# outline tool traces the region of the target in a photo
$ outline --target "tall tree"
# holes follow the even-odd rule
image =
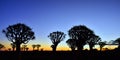
[[[119,49],[120,47],[120,38],[118,38],[114,41],[119,44],[118,47]]]
[[[10,44],[13,50],[14,51],[15,51],[16,45],[13,43]]]
[[[18,51],[19,53],[20,49],[20,46],[23,42],[25,44],[29,42],[29,40],[31,40],[35,39],[34,33],[31,28],[27,26],[24,24],[19,23],[17,24],[12,25],[8,26],[5,30],[3,30],[4,35],[5,34],[9,41],[11,41],[11,42],[16,44],[16,51]]]
[[[70,47],[72,51],[75,51],[76,45],[76,40],[74,39],[68,39],[66,42],[69,47]]]
[[[90,40],[91,37],[90,36],[95,33],[90,29],[83,25],[78,25],[80,26],[75,26],[71,28],[68,32],[68,34],[70,38],[71,39],[75,39],[76,40],[77,50],[80,51],[82,50],[84,45],[85,45],[87,40]]]
[[[41,45],[39,44],[36,45],[38,51],[39,51],[39,47],[41,47]]]
[[[54,52],[55,50],[56,52],[57,45],[65,38],[65,34],[63,32],[57,31],[55,32],[53,32],[48,35],[48,36],[51,40],[53,44],[52,46],[51,44],[51,46]]]
[[[2,44],[0,44],[0,51],[3,47],[4,48],[6,47]]]
[[[98,36],[94,34],[95,35],[91,35],[91,37],[88,41],[87,39],[87,42],[90,48],[90,50],[93,50],[94,45],[96,45],[100,40],[101,42],[101,38]]]
[[[100,51],[102,51],[102,48],[106,45],[106,41],[103,42],[101,41],[99,42],[98,43],[100,47]]]

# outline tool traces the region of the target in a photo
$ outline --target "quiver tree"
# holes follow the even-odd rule
[[[103,42],[101,41],[99,42],[98,43],[100,47],[100,51],[102,51],[102,48],[106,45],[106,41]]]
[[[65,34],[63,32],[57,31],[55,32],[53,32],[48,35],[48,36],[52,42],[54,44],[52,45],[51,46],[54,52],[55,50],[56,52],[57,45],[65,38]]]
[[[6,47],[2,44],[0,44],[0,51],[3,47],[4,48]]]
[[[27,45],[23,44],[25,45],[22,45],[23,51],[26,51]]]
[[[16,45],[16,51],[18,51],[19,53],[20,49],[20,45],[23,43],[26,44],[27,43],[31,40],[35,39],[34,33],[31,28],[27,26],[24,24],[19,23],[17,24],[12,25],[8,26],[5,30],[3,30],[4,35],[5,34],[9,41],[10,41]]]
[[[39,49],[41,46],[42,45],[38,44],[35,46],[37,47],[37,51],[39,51]]]
[[[101,38],[98,36],[94,34],[95,35],[91,35],[91,37],[88,41],[87,39],[87,42],[90,48],[90,50],[93,50],[93,47],[97,44],[98,44],[99,41],[101,41]]]
[[[85,42],[91,38],[90,36],[93,34],[94,34],[94,32],[85,26],[83,25],[78,25],[80,26],[75,26],[71,28],[68,32],[68,34],[70,38],[71,39],[75,39],[77,47],[77,50],[80,51],[84,48],[82,47],[87,43]]]
[[[13,43],[9,44],[11,45],[13,51],[15,51],[16,45]]]
[[[26,47],[26,51],[30,50],[28,49],[30,48]]]
[[[75,51],[76,47],[76,40],[74,39],[68,39],[66,42],[69,47],[70,47],[72,51]]]
[[[36,45],[35,44],[32,45],[33,50],[34,52]]]

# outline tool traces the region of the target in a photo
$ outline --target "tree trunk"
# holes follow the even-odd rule
[[[102,51],[102,47],[100,47],[100,51]]]
[[[13,48],[13,51],[15,51],[15,48]]]
[[[58,44],[54,44],[56,45],[53,45],[52,50],[53,48],[53,52],[55,52]]]
[[[89,45],[91,51],[92,50],[93,50],[91,45],[90,47]]]
[[[77,44],[77,51],[82,51],[83,49],[84,44],[85,46],[85,40],[84,39],[80,39],[79,37],[80,41],[78,39]]]
[[[83,49],[83,47],[84,46],[81,45],[77,46],[77,50],[80,51],[84,50]]]
[[[93,46],[91,45],[89,45],[90,50],[93,50]]]
[[[53,49],[54,53],[56,51],[56,47],[58,46],[54,46]]]
[[[16,51],[19,52],[20,52],[20,44],[18,42],[16,45]]]
[[[17,52],[16,57],[17,59],[21,60],[20,48],[20,43],[16,43],[16,54]]]

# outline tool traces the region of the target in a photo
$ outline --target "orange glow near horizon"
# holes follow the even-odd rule
[[[52,51],[52,48],[48,45],[42,45],[39,49],[40,52],[43,48],[43,51]],[[59,51],[70,51],[71,49],[67,46],[58,46],[56,50]],[[107,46],[107,45],[103,47],[103,50],[107,49],[106,48],[110,50],[117,48],[119,46]],[[10,47],[12,51],[12,48],[11,47],[8,43],[7,45],[6,43],[5,47],[6,48],[0,49],[4,51],[5,49],[7,52]],[[32,44],[28,44],[28,46],[27,46],[29,49],[29,51],[32,51],[33,49],[31,45]],[[95,49],[100,50],[99,46],[96,46]],[[84,47],[84,49],[88,49],[89,51],[89,47],[85,46],[87,47]],[[37,48],[34,49],[37,50]],[[21,46],[22,46],[22,45],[21,44]]]
[[[39,48],[40,52],[42,48],[43,50],[44,51],[52,51],[52,50],[51,46],[50,48],[51,44],[47,44],[44,43],[40,44],[42,46]],[[59,51],[65,51],[72,50],[66,45],[58,44],[60,45],[58,45],[56,50]],[[9,50],[7,49],[11,48],[12,51],[12,49],[10,45],[10,42],[8,41],[5,42],[3,41],[0,42],[6,47],[0,50]],[[111,45],[107,45],[103,47],[103,49],[107,48],[111,50],[112,49],[119,47],[117,46]],[[32,43],[27,43],[29,44],[26,44],[29,49],[29,51],[32,51],[33,50],[32,45]],[[88,49],[89,51],[89,47],[90,46],[86,45],[85,44],[84,49]],[[94,48],[99,50],[100,49],[98,45],[97,44]],[[22,46],[24,44],[21,44],[21,48]],[[34,49],[37,50],[37,48]],[[36,42],[36,44],[37,44],[37,43]]]

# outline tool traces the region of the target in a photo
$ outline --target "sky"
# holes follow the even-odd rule
[[[6,49],[10,47],[11,46],[9,46],[11,42],[7,40],[7,39],[3,33],[2,34],[2,30],[6,28],[10,25],[12,25],[18,23],[23,23],[30,27],[35,33],[36,39],[34,40],[29,41],[27,45],[28,45],[28,47],[32,48],[31,45],[34,44],[41,44],[41,48],[42,48],[45,50],[51,50],[50,44],[51,46],[52,44],[52,43],[48,36],[51,32],[57,31],[61,31],[65,33],[66,34],[66,38],[59,44],[57,50],[69,50],[69,48],[66,43],[66,40],[69,39],[68,32],[68,30],[74,26],[79,25],[84,25],[86,26],[95,32],[95,34],[101,37],[102,41],[108,41],[118,39],[116,38],[120,37],[120,1],[118,0],[0,0],[0,38],[0,43],[4,44],[7,48]]]

